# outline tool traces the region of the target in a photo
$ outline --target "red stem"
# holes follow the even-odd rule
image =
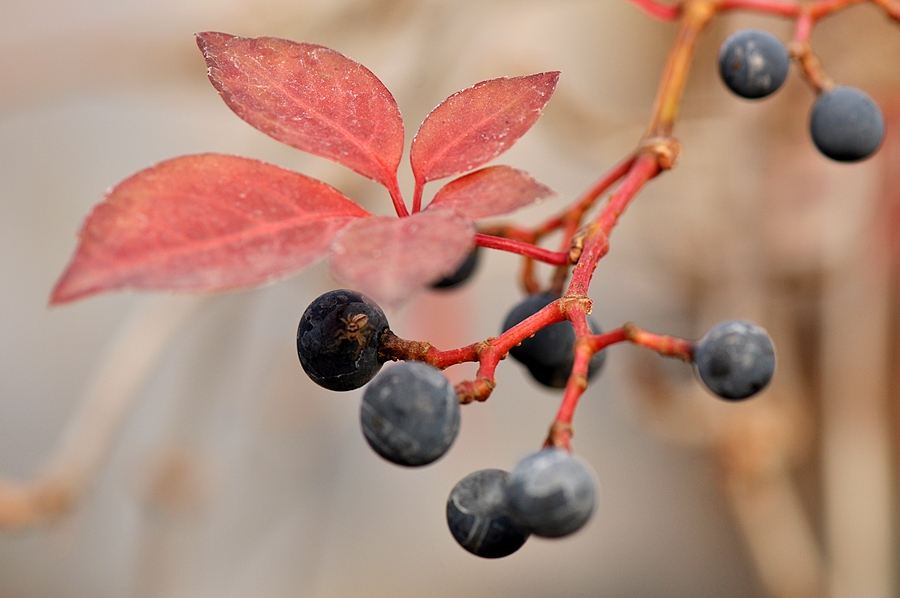
[[[581,256],[573,271],[567,295],[586,295],[597,263],[609,251],[609,237],[619,218],[627,206],[644,184],[657,175],[661,171],[655,156],[650,153],[642,153],[635,161],[620,186],[591,225]]]
[[[542,248],[532,244],[523,242],[517,240],[494,236],[476,232],[474,240],[476,245],[489,248],[501,250],[517,254],[556,266],[564,265],[568,263],[568,254],[563,252],[557,252]]]
[[[421,209],[422,198],[424,189],[424,181],[420,180],[417,178],[415,182],[413,201],[412,208],[412,213],[418,213]]]
[[[399,218],[410,216],[401,193],[396,177],[395,176],[387,187],[389,192],[396,212]]]
[[[803,11],[799,13],[795,26],[793,36],[793,41],[804,44],[808,44],[814,25],[815,20],[810,11]]]
[[[535,234],[539,237],[554,231],[565,223],[573,220],[579,222],[581,217],[606,190],[628,173],[635,160],[635,156],[631,155],[618,163],[601,177],[578,198],[569,210],[547,221],[536,230]]]
[[[655,0],[629,0],[636,6],[648,14],[658,19],[665,21],[671,21],[676,19],[679,15],[680,9],[679,5],[669,5],[660,3]]]
[[[593,335],[582,335],[576,325],[576,332],[578,336],[575,347],[575,361],[556,417],[544,446],[554,446],[571,451],[572,422],[578,403],[587,386],[587,374],[591,359],[594,354],[613,344],[627,341],[653,350],[665,356],[676,357],[690,361],[693,354],[693,342],[684,339],[647,332],[629,323],[622,327],[603,334]],[[577,305],[568,310],[567,315],[574,322],[582,322],[586,325],[583,305]]]
[[[766,13],[788,17],[794,17],[798,15],[800,11],[800,5],[796,3],[790,3],[777,0],[723,0],[719,6],[721,10],[725,11],[730,10],[745,10]]]

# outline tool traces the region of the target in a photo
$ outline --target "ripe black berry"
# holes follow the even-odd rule
[[[509,512],[514,522],[522,528],[542,537],[561,537],[575,532],[586,523],[594,511],[596,499],[596,485],[590,469],[579,459],[570,453],[560,449],[551,448],[541,450],[526,457],[517,464],[508,477],[506,487],[506,496]]]
[[[789,54],[783,43],[775,36],[765,31],[753,29],[747,29],[732,34],[722,44],[719,55],[719,68],[722,79],[732,92],[742,97],[750,99],[758,99],[772,94],[784,83],[788,74],[790,59]]]
[[[507,556],[518,550],[526,541],[530,533],[519,528],[509,517],[506,502],[505,489],[508,473],[498,469],[486,469],[470,474],[457,483],[450,494],[447,505],[447,520],[451,533],[460,545],[473,554],[486,558],[499,558]]]
[[[358,292],[342,289],[325,293],[312,302],[301,317],[297,334],[297,350],[302,366],[312,380],[325,388],[336,391],[346,391],[362,387],[380,370],[382,363],[377,356],[381,333],[388,328],[387,318],[374,301]]]
[[[739,400],[747,398],[762,390],[769,382],[774,374],[775,364],[774,348],[770,338],[764,329],[750,322],[735,320],[720,323],[712,328],[695,344],[693,360],[697,374],[706,387],[720,397],[731,400]]]
[[[862,160],[872,155],[881,144],[885,131],[885,122],[880,108],[869,96],[860,90],[849,86],[841,86],[822,93],[814,104],[810,119],[810,132],[815,145],[821,153],[834,160],[849,162]]]
[[[454,272],[436,282],[431,285],[432,288],[442,290],[454,288],[461,285],[469,280],[475,272],[479,260],[480,252],[480,248],[476,245],[469,253],[466,258]]]
[[[456,393],[450,382],[436,367],[420,362],[402,362],[380,374],[364,391],[361,408],[361,426],[366,439],[374,450],[385,459],[401,465],[412,466],[424,465],[435,461],[447,451],[458,433],[460,422],[460,408]]]
[[[554,388],[565,388],[574,363],[574,353],[575,333],[572,324],[567,321],[553,324],[540,330],[533,336],[524,340],[510,351],[511,356],[527,367],[533,378],[543,385]],[[544,293],[529,296],[513,308],[507,316],[503,325],[504,332],[536,313],[559,297],[549,293]],[[593,355],[589,365],[588,376],[590,378],[599,371],[605,360],[605,353],[601,351]],[[588,325],[595,334],[599,334],[601,329],[592,318],[588,317]]]

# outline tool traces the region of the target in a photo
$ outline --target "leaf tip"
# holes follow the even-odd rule
[[[236,37],[222,32],[210,31],[195,33],[195,39],[200,51],[208,63],[216,48],[223,46],[230,40]]]
[[[536,76],[545,81],[548,87],[549,95],[553,94],[559,81],[561,75],[561,71],[547,71]]]
[[[51,307],[73,302],[92,293],[90,292],[83,289],[73,288],[70,275],[72,270],[67,269],[60,278],[52,290],[48,302],[48,306]]]

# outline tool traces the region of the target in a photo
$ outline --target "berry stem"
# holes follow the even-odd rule
[[[691,361],[693,357],[694,343],[685,339],[648,332],[631,323],[627,323],[620,328],[604,333],[595,335],[583,332],[587,329],[585,304],[581,302],[571,306],[566,313],[576,329],[575,360],[557,415],[550,429],[545,445],[570,450],[573,431],[572,422],[577,405],[587,386],[587,373],[592,356],[610,345],[626,341],[651,349],[664,356],[677,357],[686,361]]]
[[[660,335],[643,330],[631,323],[626,323],[621,329],[627,340],[637,345],[651,349],[664,356],[676,357],[689,362],[693,359],[694,343],[687,340],[665,335]]]
[[[568,254],[565,252],[557,252],[539,247],[533,244],[507,238],[494,236],[481,233],[475,233],[475,244],[479,246],[484,247],[501,250],[525,256],[552,265],[561,266],[568,263]]]
[[[723,11],[738,10],[745,10],[770,14],[788,17],[795,17],[800,11],[800,4],[796,3],[792,3],[776,0],[724,0],[719,4],[719,9]]]
[[[646,138],[669,137],[679,108],[699,36],[716,12],[718,4],[713,0],[687,0],[681,7],[678,30],[661,77]]]
[[[667,21],[675,20],[679,14],[680,8],[679,4],[669,5],[658,2],[655,0],[629,0],[636,6],[651,16],[660,20]]]
[[[642,152],[632,165],[625,179],[595,220],[589,225],[584,243],[584,248],[572,273],[572,277],[566,295],[586,295],[597,263],[609,251],[609,235],[629,203],[646,182],[661,172],[657,156],[650,152]]]
[[[580,196],[571,207],[561,214],[547,221],[533,232],[538,239],[559,228],[563,228],[563,239],[560,245],[562,250],[567,251],[571,248],[573,239],[577,230],[580,225],[585,214],[602,194],[627,174],[633,165],[636,158],[635,155],[630,155],[608,171]]]

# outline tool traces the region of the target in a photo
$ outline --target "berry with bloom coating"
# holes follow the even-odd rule
[[[768,333],[762,328],[750,322],[738,320],[729,320],[714,326],[695,344],[693,358],[696,371],[703,384],[716,395],[729,400],[739,400],[747,398],[762,390],[770,381],[774,374],[775,364],[774,348]]]
[[[423,362],[403,362],[387,370],[375,378],[363,394],[360,417],[363,433],[370,446],[382,457],[399,465],[418,466],[430,463],[441,457],[455,440],[460,424],[460,407],[456,393],[450,382],[437,368]]]
[[[506,486],[506,495],[509,512],[514,522],[522,528],[542,537],[559,537],[568,535],[578,530],[588,521],[594,510],[596,501],[596,486],[592,472],[582,461],[567,451],[555,448],[547,448],[527,456],[520,461],[510,473]]]
[[[732,34],[722,44],[719,56],[719,68],[722,79],[732,92],[744,98],[756,99],[768,96],[781,87],[788,75],[790,56],[784,44],[775,36],[765,31],[754,29],[746,29]]]
[[[862,160],[872,155],[881,145],[885,132],[884,118],[878,105],[866,94],[860,90],[849,86],[839,86],[822,93],[814,104],[810,119],[810,131],[814,144],[821,153],[834,160],[849,162]]]

